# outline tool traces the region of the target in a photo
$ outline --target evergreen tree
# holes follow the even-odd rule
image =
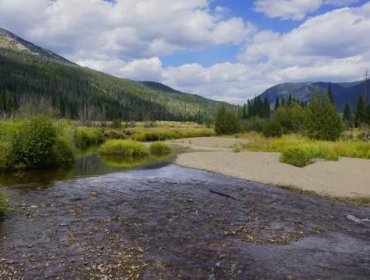
[[[277,110],[280,106],[280,101],[278,95],[276,98],[275,104],[275,108],[273,109]]]
[[[231,134],[236,133],[240,131],[240,122],[236,112],[226,109],[226,107],[224,106],[220,106],[216,115],[215,120],[215,130],[217,134]]]
[[[343,130],[343,126],[341,118],[338,113],[334,106],[327,95],[318,94],[314,94],[313,98],[309,105],[307,106],[305,116],[305,126],[306,132],[309,138],[321,140],[326,140],[333,141],[338,140]]]
[[[359,127],[362,123],[366,123],[367,119],[367,114],[365,104],[365,102],[362,96],[360,96],[357,103],[357,107],[355,117],[355,122],[357,127]]]
[[[343,114],[343,120],[348,126],[352,127],[354,123],[353,115],[349,103],[346,103],[345,106]]]
[[[328,85],[328,89],[327,93],[330,101],[332,104],[335,104],[332,92],[332,86],[331,81]]]

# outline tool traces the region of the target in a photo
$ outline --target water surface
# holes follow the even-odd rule
[[[10,181],[5,189],[16,203],[15,212],[1,225],[0,258],[0,279],[108,279],[285,279],[289,277],[301,279],[370,279],[370,223],[354,223],[346,217],[352,215],[360,219],[370,218],[370,209],[351,206],[341,203],[290,192],[265,185],[180,167],[168,162],[150,164],[131,170],[97,168],[101,163],[97,157],[80,162],[82,172],[76,169],[65,175],[40,182],[35,178],[20,182]]]

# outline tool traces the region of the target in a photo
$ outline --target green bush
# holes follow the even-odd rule
[[[101,144],[104,140],[104,138],[103,134],[100,129],[95,128],[79,127],[78,127],[75,132],[74,137],[74,143],[77,148],[81,149],[85,149],[89,147],[90,146]]]
[[[305,128],[307,136],[312,139],[320,140],[335,141],[339,139],[342,132],[344,128],[341,118],[336,110],[335,106],[331,103],[328,96],[326,95],[315,94],[312,100],[308,106],[305,111]]]
[[[19,129],[16,130],[12,136],[11,145],[11,157],[15,165],[23,165],[28,168],[35,168],[46,167],[50,162],[52,158],[52,148],[56,141],[56,131],[51,120],[43,116],[35,116],[30,121],[26,121],[20,125]]]
[[[227,109],[226,108],[225,106],[221,106],[218,110],[218,111],[215,118],[215,130],[218,135],[227,134],[232,134],[240,132],[241,127],[240,126],[240,120],[237,114],[237,113]]]
[[[150,149],[151,154],[158,155],[165,155],[170,153],[170,149],[166,143],[160,142],[156,142],[151,144]]]
[[[4,193],[0,192],[0,221],[1,221],[6,217],[10,210],[8,199],[6,195]]]
[[[269,121],[266,119],[258,117],[252,117],[252,118],[245,120],[244,119],[241,123],[241,130],[247,132],[253,132],[251,131],[258,132],[263,132],[263,131],[265,127],[268,123]]]
[[[281,162],[293,165],[299,167],[303,167],[309,164],[313,159],[318,158],[322,158],[326,160],[338,160],[339,158],[338,153],[333,150],[323,146],[317,145],[308,145],[306,146],[289,148],[282,152],[280,159]]]
[[[275,121],[274,121],[267,123],[263,130],[263,135],[266,137],[281,137],[283,134],[283,129],[280,123]]]
[[[309,164],[313,157],[312,152],[312,151],[308,149],[296,148],[289,148],[282,153],[280,158],[280,162],[286,163],[297,167],[303,167]]]
[[[110,140],[101,145],[102,146],[98,150],[100,154],[105,155],[112,156],[133,157],[131,158],[142,157],[148,155],[148,151],[147,149],[143,144],[133,140]]]

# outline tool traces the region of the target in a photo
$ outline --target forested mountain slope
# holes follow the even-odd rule
[[[275,103],[277,96],[281,101],[283,98],[286,100],[291,96],[296,99],[297,99],[306,103],[310,101],[312,97],[315,92],[327,92],[329,87],[329,82],[306,82],[304,83],[286,83],[277,85],[270,88],[263,92],[260,96],[261,100],[268,99],[269,103],[273,106]],[[358,100],[359,96],[364,96],[365,90],[365,81],[356,81],[358,82],[338,83],[331,83],[332,94],[336,105],[339,111],[343,111],[344,107],[347,102],[351,105],[352,109],[356,108],[356,104]]]
[[[5,30],[0,29],[0,114],[4,116],[9,115],[24,108],[30,108],[37,111],[50,110],[56,115],[66,118],[86,120],[110,120],[114,119],[133,120],[184,120],[201,121],[210,119],[221,103],[195,95],[182,93],[162,84],[154,82],[141,82],[119,78],[79,66],[49,51],[34,45]]]

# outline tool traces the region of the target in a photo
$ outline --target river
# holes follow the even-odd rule
[[[48,171],[2,176],[0,181],[1,189],[7,192],[15,206],[12,214],[0,226],[0,279],[290,279],[370,279],[370,271],[370,209],[289,191],[261,184],[176,166],[170,160],[133,164],[107,164],[94,154],[81,158],[73,169],[66,171]]]

